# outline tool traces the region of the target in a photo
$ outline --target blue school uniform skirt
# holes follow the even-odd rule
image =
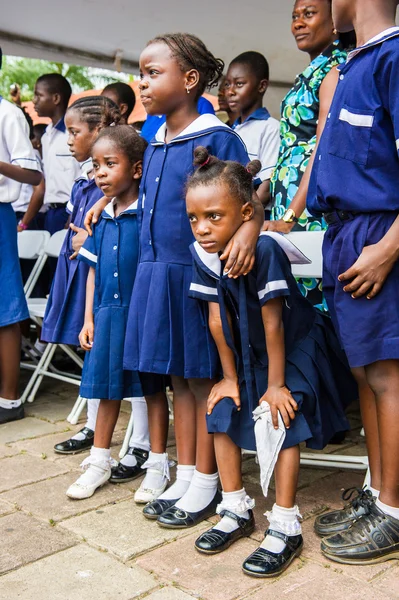
[[[314,324],[309,333],[286,358],[286,384],[298,405],[298,411],[287,432],[282,449],[292,447],[305,441],[308,448],[321,450],[337,432],[349,430],[350,426],[345,416],[344,408],[357,398],[357,389],[336,336],[329,318],[317,311]],[[227,397],[217,404],[211,415],[207,415],[207,425],[209,433],[225,432],[239,447],[255,451],[256,447],[252,414],[268,387],[268,374],[267,367],[259,362],[252,367],[252,385],[248,386],[248,380],[243,372],[239,373],[241,404],[239,412],[231,399]]]
[[[22,278],[18,254],[16,221],[14,211],[10,203],[0,203],[0,275],[1,281],[0,306],[0,327],[2,327],[22,321],[29,318],[29,314],[23,288]]]

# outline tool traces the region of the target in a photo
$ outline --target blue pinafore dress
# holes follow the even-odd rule
[[[93,236],[87,238],[78,255],[78,259],[95,269],[95,288],[93,308],[94,318],[94,337],[92,349],[86,353],[82,375],[80,393],[82,397],[116,400],[132,397],[139,397],[143,395],[137,372],[123,370],[123,354],[129,305],[137,269],[138,253],[137,201],[115,218],[114,213],[114,202],[112,201],[103,212],[100,219],[93,229]]]
[[[75,259],[70,261],[70,257],[73,253],[72,240],[75,233],[69,229],[67,233],[58,259],[57,266],[46,308],[41,337],[45,342],[79,345],[78,337],[83,325],[85,308],[86,286],[88,267],[85,263]],[[96,185],[94,180],[88,177],[87,172],[83,171],[82,176],[77,179],[73,187],[70,200],[67,205],[67,210],[71,215],[71,222],[77,226],[83,228],[86,214],[90,208],[104,195]],[[90,169],[90,164],[86,167]]]
[[[282,297],[286,360],[285,377],[287,386],[298,405],[298,411],[286,434],[283,448],[291,447],[303,442],[311,449],[322,449],[337,432],[348,430],[349,426],[344,410],[349,403],[357,398],[357,388],[328,317],[317,310],[302,295],[291,272],[289,259],[277,240],[281,236],[262,233],[257,243],[255,267],[247,276],[232,280],[223,275],[223,265],[216,254],[207,254],[196,242],[191,248],[194,262],[193,281],[190,287],[190,297],[219,303],[225,338],[235,355],[241,396],[241,411],[238,411],[231,398],[226,398],[217,404],[211,415],[207,416],[208,433],[224,432],[240,447],[250,450],[256,450],[252,413],[268,388],[268,360],[261,307],[272,298]],[[233,335],[227,320],[228,311],[232,317]]]
[[[216,348],[198,303],[188,295],[192,274],[192,262],[189,246],[194,240],[185,206],[185,186],[188,176],[194,171],[193,162],[195,148],[200,145],[207,147],[210,153],[224,160],[234,160],[246,165],[249,160],[245,147],[239,136],[212,115],[201,115],[177,137],[165,144],[165,124],[159,131],[145,152],[139,207],[140,231],[140,256],[136,280],[130,305],[125,347],[124,363],[126,368],[152,374],[181,376],[185,378],[213,378],[220,370]],[[150,394],[160,390],[144,388],[144,394]],[[153,382],[157,375],[151,375]]]

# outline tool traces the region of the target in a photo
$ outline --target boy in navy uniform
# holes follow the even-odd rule
[[[333,0],[333,20],[340,33],[355,29],[359,46],[348,55],[347,63],[340,67],[339,83],[319,146],[312,175],[308,198],[308,209],[315,215],[323,214],[329,226],[323,248],[323,289],[333,321],[359,385],[369,387],[369,394],[363,394],[361,405],[371,472],[371,487],[343,510],[323,515],[316,520],[315,527],[318,534],[330,533],[322,542],[322,551],[329,559],[346,564],[369,564],[399,557],[399,401],[398,397],[399,379],[399,140],[399,28],[395,26],[397,0]]]

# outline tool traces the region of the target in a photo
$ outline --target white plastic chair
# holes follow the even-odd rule
[[[46,261],[47,257],[45,250],[51,236],[49,232],[38,230],[27,231],[19,232],[17,237],[18,245],[18,253],[19,259],[34,260],[36,261],[33,266],[28,278],[24,286],[24,290],[26,298],[29,298],[35,286]]]
[[[62,344],[52,344],[48,343],[38,362],[34,367],[33,373],[21,397],[22,402],[33,402],[39,387],[44,377],[49,377],[79,386],[80,384],[80,376],[60,371],[52,366],[51,362],[57,347],[61,348],[81,369],[83,366],[83,361],[69,346]],[[31,319],[39,325],[41,325],[43,320],[47,303],[47,298],[27,298],[28,306]],[[62,230],[53,234],[48,241],[44,250],[45,260],[49,257],[58,258],[67,230]]]
[[[313,263],[305,265],[292,265],[292,271],[295,277],[310,278],[316,278],[321,279],[323,270],[322,259],[322,248],[324,232],[320,231],[308,231],[304,232],[292,232],[286,237],[305,254]],[[368,456],[350,456],[335,454],[330,455],[309,453],[301,453],[301,464],[318,467],[322,466],[324,467],[354,470],[368,470]]]

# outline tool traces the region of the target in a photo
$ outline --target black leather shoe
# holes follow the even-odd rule
[[[249,509],[249,519],[240,518],[238,515],[228,510],[224,510],[220,512],[220,517],[228,516],[236,521],[238,525],[237,529],[230,533],[228,533],[212,528],[201,535],[195,542],[195,547],[200,553],[209,554],[214,554],[222,552],[232,545],[235,541],[244,537],[249,537],[253,532],[255,528],[255,523],[253,511]]]
[[[347,530],[322,540],[321,547],[324,556],[336,562],[347,564],[373,564],[399,558],[399,520],[384,513],[372,502],[367,513],[360,518]]]
[[[24,414],[24,408],[22,403],[19,407],[7,409],[0,407],[0,424],[11,422],[17,420],[23,419],[25,415]]]
[[[245,560],[242,566],[243,572],[250,576],[262,578],[275,577],[281,574],[290,565],[294,558],[300,555],[303,547],[303,540],[302,535],[292,536],[288,536],[282,533],[268,529],[265,535],[271,535],[284,541],[286,545],[283,551],[278,554],[271,552],[260,547]]]
[[[158,499],[149,503],[144,507],[143,511],[143,515],[148,519],[155,520],[176,503],[179,499],[173,499],[169,500],[165,499]]]
[[[352,487],[344,491],[341,498],[348,503],[341,509],[323,514],[317,517],[314,524],[314,529],[317,535],[322,536],[329,536],[346,530],[356,521],[361,517],[369,512],[369,508],[373,501],[373,496],[371,491]],[[352,497],[357,492],[357,496]]]
[[[124,466],[121,462],[115,467],[111,468],[111,477],[109,481],[112,483],[122,483],[131,481],[140,476],[144,473],[141,467],[147,461],[149,453],[141,449],[129,447],[127,454],[136,457],[137,463],[134,467]]]
[[[197,512],[189,512],[178,508],[174,506],[167,510],[158,518],[157,523],[162,527],[173,529],[181,529],[193,527],[204,520],[215,514],[217,506],[222,500],[222,495],[218,490],[215,496],[209,505],[202,510]]]
[[[54,446],[54,452],[62,454],[76,454],[84,451],[91,448],[94,442],[94,431],[86,427],[79,431],[79,433],[83,433],[85,437],[83,440],[69,439],[64,442],[59,443]]]

